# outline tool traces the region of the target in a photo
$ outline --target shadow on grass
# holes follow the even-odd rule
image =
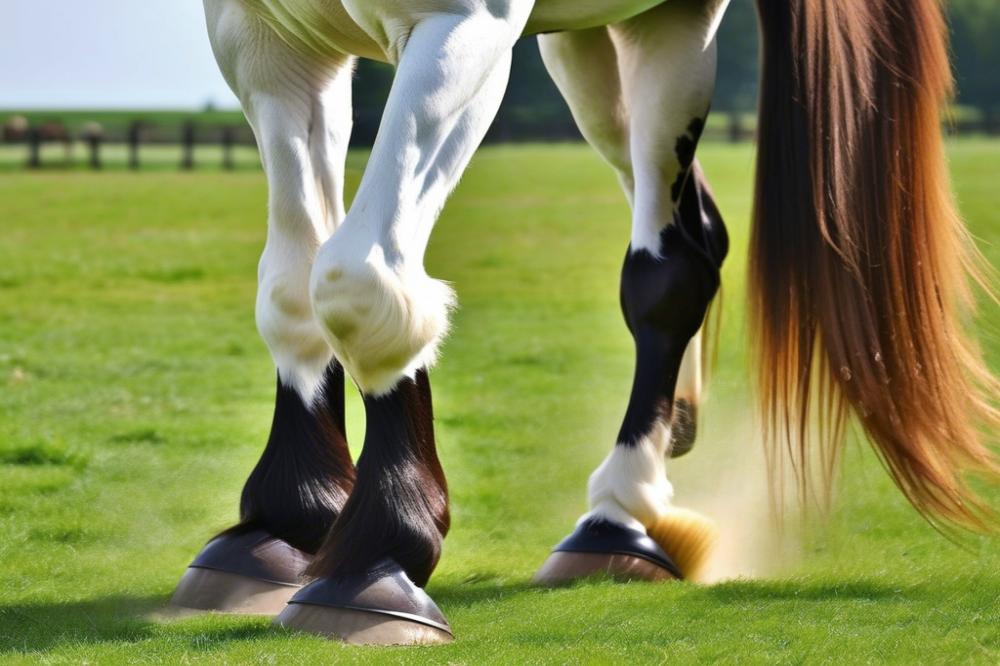
[[[736,580],[707,585],[694,585],[686,583],[630,583],[645,589],[657,588],[669,594],[672,603],[682,603],[686,599],[723,605],[752,602],[837,601],[913,601],[934,594],[924,586],[889,584],[873,580],[857,579],[853,580],[814,582],[808,581],[756,580]],[[618,585],[608,579],[596,578],[588,580],[581,580],[564,587],[548,588],[536,586],[527,581],[493,584],[475,581],[432,586],[429,590],[436,602],[445,610],[449,607],[468,607],[512,599],[526,593],[538,593],[554,590],[571,592]],[[621,594],[627,596],[630,592],[629,587],[621,587]],[[642,592],[635,594],[638,600],[645,600]]]
[[[185,644],[189,649],[211,651],[230,644],[283,634],[282,630],[272,627],[265,618],[247,616],[195,615],[172,618],[165,614],[166,600],[164,596],[131,596],[121,595],[67,603],[32,603],[0,605],[0,656],[35,654],[58,648],[106,643],[137,643],[154,638],[161,638]],[[663,583],[649,586],[672,586],[669,603],[712,603],[720,605],[765,602],[860,600],[865,601],[911,601],[934,593],[922,586],[894,586],[868,580],[835,582],[755,581],[731,581],[709,586]],[[500,576],[478,575],[472,580],[431,585],[429,592],[445,612],[510,601],[527,594],[544,592],[527,581],[501,582]],[[563,590],[566,595],[615,584],[605,581],[579,581]],[[623,585],[620,593],[627,596],[631,590]],[[643,603],[642,594],[637,594],[636,602]],[[228,626],[219,627],[221,617]]]
[[[479,575],[475,581],[469,581],[438,585],[431,585],[428,590],[434,600],[443,610],[447,611],[447,607],[467,607],[504,600],[528,592],[537,592],[544,589],[533,585],[527,581],[496,583],[491,580],[500,576],[485,576]]]
[[[198,615],[164,620],[162,614],[167,604],[164,596],[133,596],[119,595],[90,600],[62,603],[32,603],[0,605],[0,655],[35,653],[78,644],[121,643],[135,643],[161,636],[185,642],[193,649],[213,649],[231,642],[243,641],[279,632],[255,617]],[[206,626],[206,622],[216,622],[220,616],[239,623],[229,627]]]
[[[835,582],[764,581],[729,581],[698,589],[698,594],[721,603],[734,603],[760,601],[817,601],[856,600],[865,601],[910,600],[923,596],[925,591],[921,587],[909,586],[891,585],[871,580],[847,580]]]

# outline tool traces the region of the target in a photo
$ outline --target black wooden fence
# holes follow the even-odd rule
[[[66,148],[62,166],[71,166],[74,160],[72,146],[81,141],[85,147],[89,169],[100,170],[105,166],[104,151],[107,146],[118,145],[126,147],[126,166],[133,171],[143,168],[143,148],[151,146],[172,146],[181,149],[177,167],[182,170],[193,170],[200,164],[199,147],[219,147],[217,167],[227,170],[238,168],[234,153],[237,148],[256,148],[255,136],[247,125],[219,125],[201,124],[192,120],[177,125],[161,126],[140,120],[136,120],[108,132],[94,122],[84,125],[73,135],[62,123],[50,122],[33,125],[21,123],[5,125],[1,138],[4,144],[25,146],[25,166],[34,170],[43,166],[43,145],[60,144]],[[573,124],[561,123],[556,126],[522,126],[506,117],[499,117],[487,135],[486,143],[496,143],[581,140],[580,135]],[[746,142],[756,139],[753,114],[733,113],[726,115],[726,123],[709,124],[703,136],[708,141]],[[976,121],[959,121],[946,124],[946,131],[952,135],[1000,135],[1000,115]],[[371,145],[378,127],[356,126],[351,146],[367,147]]]
[[[213,146],[220,148],[221,158],[217,166],[231,171],[238,166],[233,152],[239,147],[257,148],[254,137],[248,126],[226,125],[203,125],[190,121],[174,127],[164,127],[137,120],[116,131],[107,131],[93,123],[84,126],[73,135],[61,124],[52,122],[12,129],[6,128],[1,139],[5,145],[24,145],[26,168],[35,169],[43,167],[43,145],[59,144],[65,146],[65,156],[56,166],[71,166],[75,160],[71,148],[81,142],[85,148],[87,165],[94,170],[102,170],[106,165],[105,148],[116,145],[125,147],[127,168],[139,171],[143,166],[143,148],[153,146],[171,146],[181,149],[177,167],[182,170],[193,170],[199,163],[199,148]]]

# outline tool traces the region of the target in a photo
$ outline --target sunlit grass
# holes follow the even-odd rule
[[[433,375],[439,443],[452,490],[454,523],[440,568],[429,587],[459,637],[452,646],[414,650],[353,649],[273,629],[266,620],[218,616],[166,622],[158,614],[190,558],[209,535],[233,521],[240,489],[266,438],[273,395],[273,367],[252,323],[256,261],[264,239],[265,187],[260,173],[5,173],[0,176],[0,658],[63,662],[184,661],[269,662],[355,661],[509,663],[864,661],[995,663],[1000,657],[1000,543],[972,538],[963,550],[941,538],[909,509],[866,449],[850,449],[837,507],[825,527],[785,533],[790,546],[769,565],[749,540],[775,533],[749,467],[759,466],[746,367],[742,290],[752,171],[751,149],[709,144],[700,153],[728,221],[734,245],[723,275],[726,284],[720,353],[698,448],[671,468],[679,499],[713,509],[724,526],[744,507],[714,498],[741,498],[754,504],[728,559],[770,576],[709,586],[585,584],[559,592],[532,589],[530,576],[584,508],[586,477],[611,446],[625,404],[631,373],[631,345],[617,306],[618,274],[628,237],[628,212],[610,172],[582,145],[495,147],[482,151],[445,212],[427,257],[431,274],[453,282],[461,301],[452,336]],[[1000,142],[968,141],[952,145],[953,168],[963,208],[993,265],[1000,265],[1000,192],[997,188]],[[1000,369],[999,313],[994,307],[981,325],[992,366]],[[351,442],[362,441],[361,401],[349,396]],[[349,178],[355,187],[365,155],[351,155]]]

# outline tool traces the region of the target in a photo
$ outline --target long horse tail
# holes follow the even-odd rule
[[[962,328],[975,304],[974,281],[987,290],[987,267],[958,216],[947,173],[940,118],[953,92],[946,27],[940,0],[757,0],[763,43],[759,152],[750,264],[750,294],[764,426],[772,455],[786,447],[796,469],[800,492],[806,491],[818,455],[827,491],[842,447],[849,415],[855,415],[896,484],[914,507],[934,524],[986,529],[994,523],[990,510],[967,485],[966,472],[979,471],[996,481],[1000,470],[987,442],[1000,430],[1000,415],[995,404],[1000,387],[985,365],[975,343]],[[818,415],[818,429],[809,423]]]

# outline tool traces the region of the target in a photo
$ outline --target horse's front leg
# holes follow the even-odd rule
[[[312,273],[313,308],[336,354],[362,392],[368,425],[354,489],[309,572],[318,579],[299,592],[278,619],[279,623],[352,642],[388,644],[447,641],[452,636],[445,618],[422,589],[438,562],[449,523],[447,487],[435,447],[427,370],[446,331],[451,289],[426,275],[422,257],[437,215],[483,137],[501,101],[509,73],[512,46],[527,15],[497,1],[485,9],[424,17],[399,35],[405,42],[380,132],[356,196],[344,222],[318,254]],[[397,20],[383,27],[391,31],[405,24]]]
[[[344,373],[312,312],[308,287],[312,262],[321,244],[343,220],[343,166],[350,128],[350,60],[345,57],[321,61],[296,53],[236,1],[214,0],[206,4],[213,47],[226,77],[240,99],[257,138],[269,185],[268,237],[259,266],[256,311],[257,327],[275,362],[278,378],[272,426],[265,450],[245,484],[240,500],[240,522],[208,543],[189,566],[172,599],[179,606],[217,611],[277,614],[302,583],[301,576],[349,496],[355,472],[347,446],[344,429]]]

